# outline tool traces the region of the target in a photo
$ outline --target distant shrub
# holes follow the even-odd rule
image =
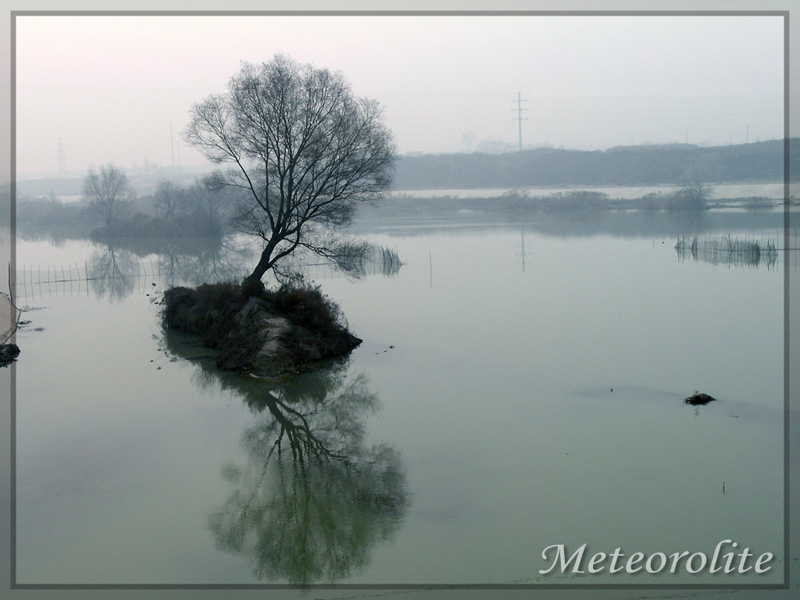
[[[554,207],[565,209],[603,208],[607,206],[607,202],[609,199],[609,195],[603,192],[587,190],[576,190],[557,195],[559,198],[554,205]]]
[[[741,200],[742,205],[746,208],[754,209],[759,208],[770,208],[779,204],[779,202],[767,197],[761,196],[756,197],[752,196]]]
[[[681,209],[704,210],[708,208],[708,201],[711,195],[711,188],[703,183],[696,182],[684,185],[677,190],[671,193],[667,196],[669,209]]]
[[[667,208],[669,199],[663,194],[659,192],[650,192],[640,197],[636,202],[638,209],[659,210]]]
[[[88,222],[94,222],[94,218],[90,214],[83,203],[75,202],[69,203],[46,197],[33,198],[29,197],[21,197],[16,204],[16,219],[18,223],[34,225],[55,225],[62,226],[68,224],[84,224]]]

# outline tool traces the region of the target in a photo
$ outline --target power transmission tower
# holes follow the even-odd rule
[[[530,110],[522,108],[522,102],[526,102],[528,101],[521,98],[521,92],[518,92],[518,96],[516,101],[517,105],[517,109],[511,109],[517,112],[517,116],[513,119],[518,121],[519,149],[520,152],[522,149],[522,131],[521,124],[522,120],[529,120],[526,118],[522,117],[522,112]]]

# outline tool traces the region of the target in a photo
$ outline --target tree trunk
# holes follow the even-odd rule
[[[269,245],[263,251],[259,261],[251,274],[244,279],[242,283],[243,291],[247,297],[260,295],[265,289],[265,287],[261,280],[271,266],[270,260],[272,249]]]

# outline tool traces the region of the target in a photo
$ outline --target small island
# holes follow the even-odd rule
[[[316,287],[292,285],[283,285],[276,290],[265,290],[259,294],[249,295],[236,283],[202,285],[195,289],[180,287],[168,289],[164,295],[163,320],[165,328],[197,335],[202,344],[219,352],[216,362],[218,367],[258,378],[275,380],[308,370],[324,359],[346,355],[362,341],[351,333],[344,322],[339,307]]]

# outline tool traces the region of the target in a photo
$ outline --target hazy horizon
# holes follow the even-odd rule
[[[784,134],[784,32],[782,16],[258,16],[66,16],[24,15],[16,17],[16,139],[17,178],[82,175],[90,166],[113,163],[130,170],[147,164],[192,169],[213,167],[181,138],[193,104],[222,91],[243,62],[262,62],[281,52],[303,63],[344,73],[356,95],[378,100],[401,154],[513,150],[519,146],[519,115],[522,119],[522,146],[595,150],[627,145],[684,143],[713,146],[780,139]]]

